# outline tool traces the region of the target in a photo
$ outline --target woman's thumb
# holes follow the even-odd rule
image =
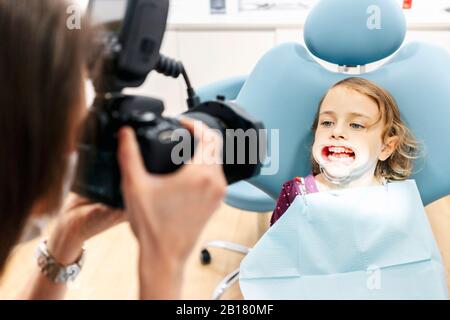
[[[119,139],[118,158],[122,176],[122,181],[126,184],[136,182],[136,180],[146,176],[148,173],[145,167],[138,143],[136,139],[134,131],[128,127],[124,127],[119,132]]]

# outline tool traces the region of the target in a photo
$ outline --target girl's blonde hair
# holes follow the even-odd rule
[[[375,171],[375,176],[378,178],[383,177],[389,180],[397,181],[406,179],[412,174],[415,160],[419,157],[421,148],[419,143],[408,128],[401,119],[400,112],[396,102],[391,94],[371,81],[362,78],[350,77],[337,83],[330,88],[320,102],[318,110],[312,128],[314,135],[318,126],[320,110],[323,102],[328,92],[337,87],[345,87],[360,93],[372,99],[378,106],[381,116],[377,123],[382,120],[384,124],[384,129],[382,135],[383,143],[390,137],[397,136],[399,139],[397,144],[395,150],[389,158],[384,161],[378,161]],[[312,165],[312,170],[314,175],[320,174],[320,167],[313,157],[311,157]]]

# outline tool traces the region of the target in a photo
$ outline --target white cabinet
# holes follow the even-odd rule
[[[128,89],[124,92],[131,94],[150,96],[163,100],[166,107],[166,114],[175,115],[183,107],[181,106],[184,84],[181,77],[178,79],[168,78],[153,71],[148,77],[145,83],[139,88]],[[178,50],[177,33],[173,31],[168,31],[165,35],[163,44],[161,49],[161,53],[170,57],[178,59]]]
[[[441,46],[447,48],[450,52],[450,30],[448,31],[442,30],[444,31],[435,31],[431,30],[423,31],[409,30],[406,36],[405,43],[413,41],[418,41],[425,42]]]
[[[261,56],[275,45],[275,31],[246,31],[242,30],[232,31],[201,31],[171,31],[167,32],[161,52],[183,62],[192,84],[195,88],[229,77],[249,74]],[[167,115],[176,115],[186,110],[186,104],[185,100],[187,97],[185,84],[182,78],[176,79],[167,78],[153,72],[148,78],[144,85],[136,89],[127,89],[127,93],[152,96],[161,99],[165,102]]]
[[[244,75],[250,73],[261,56],[275,45],[275,36],[273,31],[219,31],[183,31],[178,33],[179,49],[179,57],[182,59],[194,85],[198,87],[230,76]]]
[[[296,42],[301,44],[304,45],[304,39],[303,30],[302,28],[294,29],[286,29],[282,28],[284,29],[277,29],[276,32],[276,42],[277,44],[281,44],[287,42]]]

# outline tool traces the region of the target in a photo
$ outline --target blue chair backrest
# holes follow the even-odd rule
[[[294,177],[307,175],[311,171],[310,158],[313,135],[311,128],[320,100],[331,86],[350,75],[329,71],[316,62],[305,47],[295,43],[285,43],[271,50],[260,60],[240,92],[236,102],[264,122],[267,129],[279,129],[279,171],[274,175],[261,175],[249,181],[276,199],[279,193],[281,185]],[[390,61],[376,70],[361,75],[388,90],[397,101],[404,121],[425,147],[425,157],[417,163],[413,177],[416,181],[425,205],[450,193],[450,75],[450,53],[445,49],[424,43],[410,43],[399,50]],[[351,66],[369,63],[389,56],[397,50],[404,38],[405,32],[404,18],[401,9],[394,0],[322,0],[312,10],[305,26],[305,42],[314,55],[329,62]],[[269,133],[269,154],[274,162],[271,137]]]
[[[406,22],[402,11],[395,0],[326,0],[318,2],[311,11],[306,22],[304,35],[305,43],[312,54],[324,60],[335,64],[352,66],[363,65],[380,60],[394,53],[401,45],[405,37],[406,29]]]

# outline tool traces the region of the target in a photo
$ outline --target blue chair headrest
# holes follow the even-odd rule
[[[406,34],[406,23],[401,6],[394,0],[321,0],[315,6],[310,13],[305,24],[304,33],[305,43],[312,54],[321,59],[334,64],[350,66],[365,65],[386,58],[400,48]]]

